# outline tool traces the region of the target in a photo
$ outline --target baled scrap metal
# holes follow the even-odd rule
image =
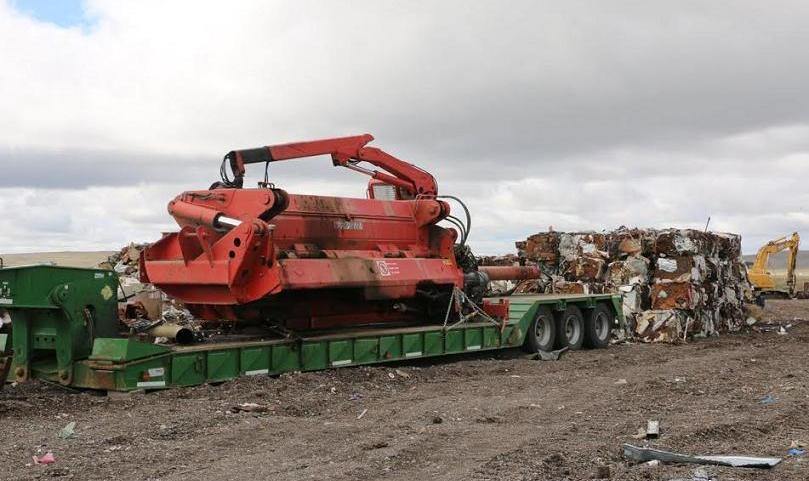
[[[592,232],[586,232],[582,233],[560,233],[558,248],[560,256],[563,261],[572,261],[581,256],[608,258],[607,244],[606,235]]]
[[[553,284],[554,293],[563,294],[584,294],[588,293],[588,287],[586,283],[580,282],[558,281]]]
[[[571,281],[598,282],[602,280],[605,267],[605,260],[602,258],[588,255],[576,256],[573,260],[565,263],[564,274],[565,279]]]
[[[708,272],[707,264],[704,256],[700,255],[687,256],[681,255],[680,256],[664,257],[658,257],[656,261],[656,268],[654,274],[655,281],[688,282],[699,283],[706,279]]]
[[[595,282],[573,281],[559,280],[553,283],[553,293],[558,294],[598,294],[611,292],[611,290],[605,287],[604,283]]]
[[[642,229],[622,227],[614,231],[605,233],[582,232],[576,233],[540,232],[517,244],[522,262],[539,262],[552,281],[519,285],[516,292],[547,292],[570,293],[617,292],[624,293],[624,309],[629,325],[646,326],[633,334],[644,340],[659,341],[662,336],[654,335],[647,339],[643,333],[657,331],[648,327],[661,323],[639,318],[644,311],[673,312],[681,335],[712,335],[723,330],[738,330],[746,320],[744,301],[751,299],[752,292],[747,276],[746,268],[741,258],[741,237],[735,234],[706,232],[690,229]],[[550,252],[556,241],[557,252]],[[554,259],[557,264],[549,263],[546,259]],[[653,318],[660,321],[660,315]]]
[[[648,275],[650,260],[640,255],[631,255],[622,260],[618,260],[610,263],[607,268],[607,282],[613,286],[617,286],[643,284],[648,282]]]
[[[650,310],[641,312],[636,318],[635,332],[634,334],[640,338],[649,342],[677,342],[684,339],[684,334],[693,320],[684,310],[669,309],[667,310]]]
[[[723,233],[713,233],[716,239],[717,255],[722,258],[729,259],[739,259],[741,256],[741,235],[730,233]]]
[[[647,258],[651,258],[654,254],[654,248],[656,231],[647,229],[629,228],[623,226],[618,229],[607,234],[607,248],[611,259],[620,258],[625,255],[634,255],[639,254]]]
[[[637,314],[648,309],[647,303],[648,297],[648,286],[643,284],[636,284],[632,285],[623,285],[618,287],[618,292],[622,294],[622,308],[625,318],[629,321],[628,324],[633,324]]]
[[[653,284],[651,288],[651,304],[653,309],[665,310],[668,309],[681,309],[694,310],[702,306],[704,298],[698,286],[689,282],[663,282]]]
[[[517,242],[518,256],[533,261],[538,261],[550,263],[554,265],[558,262],[559,252],[559,233],[555,232],[546,232],[531,235],[524,241]]]
[[[690,229],[667,229],[658,232],[655,242],[655,254],[660,255],[672,256],[683,255],[712,254],[711,243],[709,242],[707,233]]]

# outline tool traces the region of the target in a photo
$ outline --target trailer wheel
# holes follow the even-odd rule
[[[525,351],[533,353],[540,351],[552,351],[556,338],[556,323],[551,309],[545,305],[540,305],[534,319],[530,325],[525,339],[523,347]]]
[[[615,317],[611,308],[603,303],[598,303],[594,309],[590,310],[584,325],[584,340],[587,347],[598,349],[608,347],[611,330]]]
[[[584,339],[584,318],[580,309],[576,306],[571,304],[558,316],[556,324],[557,346],[561,348],[567,347],[571,350],[576,350],[581,349]]]

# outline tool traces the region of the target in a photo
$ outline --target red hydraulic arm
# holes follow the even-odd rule
[[[401,160],[377,148],[364,146],[375,138],[369,134],[363,135],[284,144],[232,151],[226,155],[235,177],[232,186],[241,188],[246,164],[270,162],[331,154],[333,165],[348,168],[365,174],[382,182],[400,187],[414,196],[423,195],[437,195],[437,183],[432,175],[416,166]],[[359,162],[367,162],[387,171],[370,170],[359,166]]]

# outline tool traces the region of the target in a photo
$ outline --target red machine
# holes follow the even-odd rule
[[[459,233],[454,229],[436,225],[445,218],[457,226],[464,245],[469,223],[451,216],[449,204],[439,196],[434,176],[367,144],[374,138],[366,135],[278,145],[227,153],[222,164],[222,180],[208,190],[184,192],[169,203],[168,209],[182,230],[165,236],[143,252],[141,277],[184,303],[198,318],[260,321],[298,330],[389,322],[421,322],[445,318],[454,289],[477,289],[493,278],[525,278],[539,274],[534,268],[492,270],[491,275],[468,266],[466,274],[456,261],[455,246]],[[246,164],[270,162],[329,154],[334,164],[370,175],[367,199],[290,194],[273,186],[267,178],[254,189],[242,188]],[[372,164],[385,172],[359,167],[360,161]],[[233,171],[233,181],[227,174],[228,167]]]

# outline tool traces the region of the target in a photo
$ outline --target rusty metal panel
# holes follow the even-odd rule
[[[657,310],[678,309],[695,309],[700,306],[700,302],[702,298],[696,287],[692,284],[688,282],[666,282],[652,285],[651,295],[652,301],[652,308]]]

